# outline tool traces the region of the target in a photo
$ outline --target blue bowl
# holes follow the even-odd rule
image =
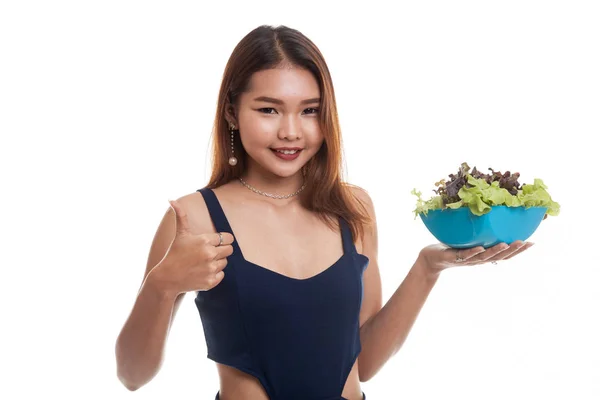
[[[442,243],[454,248],[467,248],[481,246],[487,248],[502,242],[509,244],[517,240],[524,241],[534,233],[543,219],[547,209],[546,207],[519,207],[493,206],[489,213],[480,216],[474,215],[467,206],[456,209],[441,209],[429,211],[427,215],[419,214],[422,220],[429,231]]]

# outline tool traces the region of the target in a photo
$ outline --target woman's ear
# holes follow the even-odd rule
[[[228,103],[225,109],[225,117],[229,125],[235,125],[235,129],[239,129],[239,125],[236,117],[237,113],[235,107],[235,106],[230,103]]]

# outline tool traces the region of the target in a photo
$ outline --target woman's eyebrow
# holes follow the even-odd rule
[[[272,103],[280,105],[283,105],[284,103],[282,100],[265,96],[262,96],[255,98],[254,101],[260,101]],[[303,100],[299,103],[303,105],[306,104],[320,103],[320,98],[312,98],[310,99]]]

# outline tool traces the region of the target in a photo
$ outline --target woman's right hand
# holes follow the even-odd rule
[[[219,246],[219,233],[193,234],[190,229],[187,214],[176,200],[169,200],[175,213],[176,221],[176,234],[165,256],[152,271],[163,289],[176,295],[187,292],[196,291],[206,291],[218,285],[224,277],[224,269],[227,264],[227,257],[233,253],[233,235],[226,232],[221,233],[223,241]]]

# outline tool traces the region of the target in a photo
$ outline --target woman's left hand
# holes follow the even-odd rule
[[[430,273],[437,274],[446,269],[452,267],[477,265],[491,262],[495,264],[497,261],[509,259],[531,247],[535,243],[529,242],[524,242],[519,240],[514,242],[509,245],[505,243],[500,243],[492,247],[485,249],[481,246],[464,249],[454,249],[442,244],[436,244],[430,245],[422,249],[419,255],[419,259]]]

